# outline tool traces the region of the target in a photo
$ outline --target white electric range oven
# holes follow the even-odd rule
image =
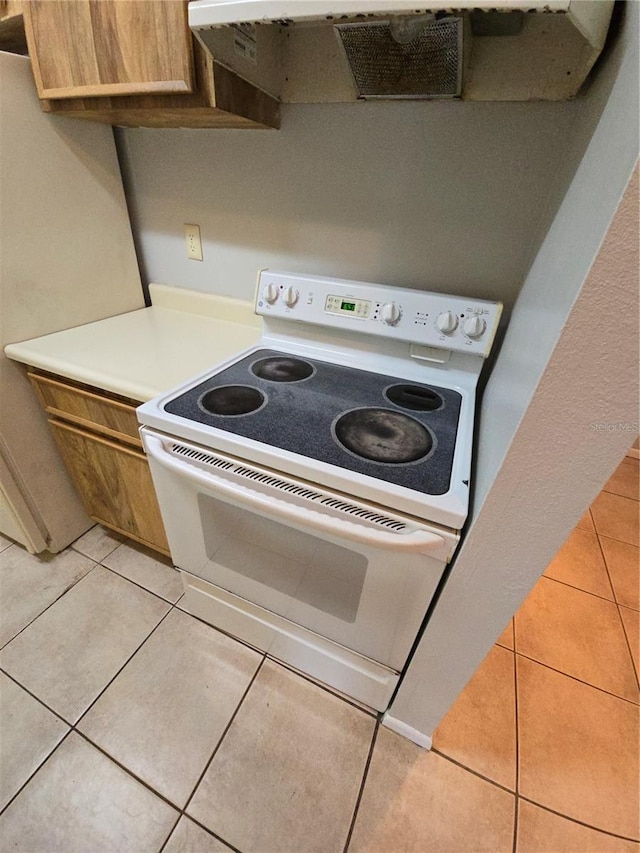
[[[456,548],[468,508],[476,382],[497,330],[501,304],[422,291],[265,270],[259,274],[255,310],[264,317],[264,333],[258,344],[138,409],[141,431],[175,565],[182,572],[186,593],[181,605],[201,619],[380,711],[386,709],[446,565]]]

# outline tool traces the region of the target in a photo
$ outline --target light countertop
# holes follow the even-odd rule
[[[152,306],[5,347],[5,354],[11,359],[142,402],[149,400],[257,342],[261,333],[262,321],[253,311],[253,303],[153,283],[150,287]]]

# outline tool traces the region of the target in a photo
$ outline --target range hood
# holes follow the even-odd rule
[[[282,101],[294,103],[341,102],[378,98],[455,98],[498,101],[563,100],[576,95],[604,45],[614,0],[457,0],[416,5],[416,0],[195,0],[189,4],[189,24],[194,33],[215,60],[256,87]]]

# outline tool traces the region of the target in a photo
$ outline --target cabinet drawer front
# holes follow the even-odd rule
[[[52,379],[29,372],[28,376],[33,384],[46,411],[52,415],[72,422],[139,448],[143,447],[138,432],[139,425],[135,413],[135,405],[122,402]]]
[[[124,447],[101,437],[91,435],[62,422],[51,420],[50,424],[66,465],[86,507],[88,513],[93,519],[169,556],[169,548],[147,460],[143,452]]]

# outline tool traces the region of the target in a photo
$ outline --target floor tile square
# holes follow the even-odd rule
[[[183,815],[162,853],[232,853],[231,849],[188,818]]]
[[[181,611],[173,610],[136,654],[80,722],[78,728],[109,754],[160,793],[181,807],[186,803],[261,661],[261,655]]]
[[[95,566],[95,562],[71,550],[67,550],[57,555],[38,556],[32,555],[19,545],[12,545],[0,553],[0,647],[3,646]]]
[[[74,723],[169,610],[167,603],[103,568],[98,566],[4,648],[0,655],[0,665],[21,684],[69,722]]]
[[[337,853],[343,850],[356,802],[375,725],[371,717],[268,659],[263,665],[186,811],[230,844],[247,853]]]
[[[496,645],[491,650],[433,734],[433,745],[437,750],[486,777],[514,791],[516,784],[515,681],[514,653]]]
[[[640,498],[640,463],[634,459],[629,459],[625,457],[614,473],[604,486],[603,491],[612,493],[637,500]]]
[[[499,645],[507,649],[514,650],[514,624],[512,618],[505,629],[496,642]]]
[[[606,536],[635,546],[639,546],[640,514],[640,502],[628,498],[606,492],[601,492],[592,505],[591,510],[596,530],[599,536]]]
[[[0,818],[0,841],[2,849],[25,853],[133,853],[157,853],[178,817],[177,812],[76,734],[72,732],[65,740]]]
[[[545,576],[610,600],[614,600],[613,593],[600,547],[597,535],[593,532],[576,528],[571,534],[556,556],[545,570]]]
[[[492,853],[512,853],[515,796],[463,769],[435,753],[423,750],[381,726],[378,734],[348,853],[461,853],[465,851]]]
[[[4,674],[0,673],[0,811],[5,806],[60,741],[69,730],[68,726]]]
[[[124,541],[124,536],[118,533],[100,525],[96,525],[71,544],[72,548],[99,563]]]
[[[615,598],[619,604],[638,610],[640,606],[640,551],[638,547],[601,536],[600,541],[613,587]]]
[[[639,815],[639,727],[639,707],[517,655],[517,673],[519,752],[520,771],[519,788],[521,795],[550,809],[599,829],[629,838],[638,839]]]
[[[516,652],[630,701],[639,702],[637,686],[630,656],[616,604],[542,576],[516,615]]]
[[[548,811],[524,800],[520,799],[518,805],[518,823],[516,853],[638,853],[638,846],[633,842],[623,840],[590,828]]]
[[[128,542],[120,545],[109,555],[101,561],[103,565],[174,604],[180,598],[184,591],[180,574],[170,563],[168,559],[154,554],[143,546]]]

